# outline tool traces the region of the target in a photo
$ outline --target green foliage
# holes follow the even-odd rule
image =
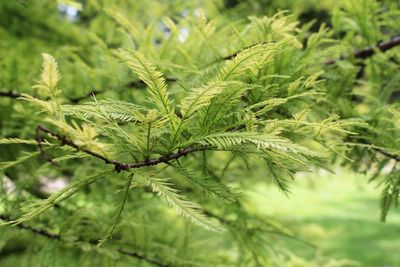
[[[387,51],[363,50],[393,36],[399,28],[397,18],[400,8],[389,1],[364,0],[354,8],[349,0],[313,2],[276,1],[264,5],[270,16],[254,16],[255,10],[263,1],[244,1],[231,8],[224,1],[92,1],[44,1],[40,3],[11,1],[1,3],[0,39],[4,40],[0,56],[4,61],[0,67],[0,131],[0,171],[2,182],[10,181],[15,190],[1,195],[0,217],[4,225],[13,225],[12,231],[24,230],[60,242],[52,246],[76,255],[80,250],[93,252],[103,259],[114,260],[124,266],[130,266],[132,258],[141,266],[275,266],[272,234],[283,237],[298,238],[277,223],[246,206],[246,188],[255,182],[276,185],[285,195],[290,195],[292,181],[297,173],[319,168],[329,169],[336,163],[349,166],[382,184],[382,220],[386,219],[389,209],[397,205],[399,197],[400,125],[398,64],[400,53],[395,47]],[[304,18],[304,13],[313,8],[326,11],[329,26]],[[50,180],[65,180],[63,187],[49,192],[44,189]],[[51,247],[42,246],[41,262],[51,261]],[[79,13],[76,17],[57,11],[63,7]],[[276,11],[290,7],[294,15]],[[249,177],[252,169],[260,171]],[[40,54],[43,62],[40,73]],[[297,258],[289,253],[287,258]]]
[[[148,85],[148,87],[152,102],[156,105],[159,111],[162,115],[167,116],[170,114],[173,107],[171,103],[168,98],[167,86],[166,85],[165,80],[160,72],[159,73],[151,63],[147,61],[145,57],[139,53],[132,52],[132,53],[122,50],[117,52],[118,57],[124,62],[137,74],[140,79]]]

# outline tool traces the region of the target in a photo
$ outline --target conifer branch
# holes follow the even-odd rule
[[[0,97],[6,97],[14,99],[16,99],[22,96],[20,93],[16,93],[11,91],[6,92],[4,91],[0,91]]]
[[[157,165],[161,163],[167,163],[170,161],[175,160],[196,151],[204,150],[206,148],[196,148],[191,146],[186,148],[181,149],[176,152],[165,155],[158,158],[150,159],[145,160],[132,163],[123,163],[119,161],[115,160],[109,159],[104,156],[89,150],[80,147],[66,137],[59,134],[41,125],[38,125],[36,132],[40,132],[41,131],[46,133],[60,141],[62,145],[66,145],[76,149],[77,151],[81,151],[92,156],[102,160],[107,164],[111,164],[115,166],[115,171],[119,173],[121,171],[127,171],[131,169],[144,167],[147,166]],[[39,149],[42,150],[40,141],[38,143]]]
[[[330,59],[323,64],[328,65],[335,64],[338,60],[342,60],[350,57],[354,57],[358,59],[363,59],[363,60],[367,59],[375,54],[378,48],[381,52],[385,52],[397,46],[400,46],[400,35],[398,35],[387,41],[381,42],[376,45],[376,46],[364,48],[364,49],[355,52],[351,55],[347,56],[342,55],[337,59]],[[237,55],[243,51],[252,47],[258,44],[257,42],[257,44],[253,44],[243,48],[233,53],[221,58],[223,60],[230,60],[237,56]],[[212,62],[215,63],[217,62]]]
[[[156,266],[163,267],[170,267],[170,265],[168,264],[162,263],[152,259],[148,258],[147,257],[140,254],[136,252],[128,251],[121,249],[117,249],[116,251],[121,254],[128,256],[130,256],[136,258],[140,260],[143,260],[152,264]]]
[[[259,182],[268,184],[270,180],[286,194],[295,174],[315,168],[330,168],[339,155],[349,160],[343,162],[358,173],[371,171],[372,177],[382,183],[381,215],[383,221],[389,210],[397,205],[400,199],[400,151],[396,143],[400,113],[396,104],[400,95],[396,78],[397,54],[400,49],[400,34],[390,22],[398,8],[387,3],[367,5],[337,9],[335,26],[314,28],[310,13],[296,20],[282,12],[269,16],[259,16],[249,8],[231,16],[233,21],[208,16],[218,5],[189,5],[178,15],[167,5],[138,1],[138,6],[111,0],[106,6],[65,0],[55,5],[39,4],[27,10],[9,0],[4,6],[7,19],[12,25],[0,33],[7,48],[3,56],[9,58],[1,67],[5,71],[0,80],[0,111],[3,104],[5,136],[0,139],[0,145],[11,153],[0,165],[0,187],[11,200],[0,214],[0,232],[4,232],[6,253],[33,262],[50,263],[56,252],[64,257],[82,253],[83,265],[93,265],[97,260],[119,257],[118,264],[148,266],[250,265],[265,266],[269,264],[286,265],[295,255],[284,253],[283,257],[270,257],[277,245],[269,239],[276,235],[302,241],[293,230],[253,209],[250,213],[240,200],[241,191],[252,185],[254,179],[246,179],[262,168],[265,173]],[[48,49],[47,42],[63,63],[63,82],[55,57],[44,53],[41,77],[32,88],[12,87],[37,76],[32,70],[38,66],[37,54]],[[189,224],[171,217],[167,205],[179,215],[208,230],[225,231],[222,235],[203,234]],[[380,25],[374,33],[381,38],[372,40],[358,29],[345,25],[349,21],[366,31]],[[34,250],[35,238],[45,245],[39,252],[28,255],[21,250]],[[116,231],[119,224],[122,229],[108,247],[99,248]],[[54,208],[44,224],[31,220]],[[14,250],[12,236],[16,234],[26,235]],[[132,76],[117,62],[118,58],[134,72]],[[153,200],[149,193],[163,198],[164,206]],[[307,14],[301,4],[290,9]],[[343,47],[336,53],[328,55],[336,46],[332,41]],[[330,16],[329,12],[316,22],[318,26]],[[20,205],[23,209],[15,214],[7,212]],[[240,0],[224,0],[226,8]],[[65,233],[65,217],[72,227]],[[368,69],[374,60],[379,60],[373,70]],[[352,37],[362,41],[361,45],[354,44]],[[123,182],[126,186],[112,194]],[[244,13],[256,15],[245,19]],[[87,250],[95,256],[86,258]],[[330,259],[316,259],[322,264]],[[374,15],[363,21],[368,12]],[[158,23],[147,23],[154,17]],[[40,28],[31,34],[29,28]],[[279,6],[272,4],[271,12]],[[330,39],[332,33],[340,36]]]
[[[376,151],[382,155],[384,156],[392,159],[399,162],[400,160],[400,156],[390,153],[380,148],[374,147],[375,148],[371,148]]]
[[[400,155],[397,155],[389,152],[380,147],[375,146],[365,139],[363,138],[359,140],[361,144],[370,149],[390,159],[392,159],[398,162],[400,162]],[[354,141],[354,138],[349,137],[345,140],[350,142]]]
[[[400,46],[400,35],[397,36],[387,41],[378,43],[376,46],[370,47],[357,51],[351,55],[350,56],[346,56],[342,55],[337,59],[333,59],[329,60],[324,63],[326,65],[330,65],[335,64],[338,60],[342,60],[351,57],[353,57],[357,59],[361,59],[363,60],[367,59],[375,54],[377,50],[380,50],[381,52],[385,52],[397,46]]]
[[[40,229],[27,225],[23,223],[19,223],[21,224],[12,225],[20,229],[29,231],[30,232],[52,240],[62,240],[62,235],[53,233],[46,230]],[[170,265],[163,263],[153,259],[148,258],[148,257],[137,252],[129,251],[119,248],[115,250],[115,251],[123,255],[124,255],[136,258],[136,259],[143,260],[156,266],[163,267],[169,267]],[[87,243],[94,247],[98,245],[98,241],[93,239],[86,242],[87,241],[80,240],[76,240],[75,243]],[[14,221],[11,217],[3,214],[0,214],[0,220],[7,222],[11,222]]]
[[[100,159],[104,161],[108,164],[121,164],[123,163],[114,162],[103,156],[92,151],[81,148],[66,137],[59,134],[41,125],[37,125],[36,131],[37,135],[42,131],[59,140],[60,141],[62,146],[65,145],[69,146],[76,149],[77,151],[81,151]],[[38,141],[38,144],[40,150],[41,148],[41,143]],[[37,140],[42,140],[40,139],[36,138],[38,139]]]
[[[381,52],[385,52],[397,46],[400,46],[400,35],[398,35],[387,41],[381,42],[376,45],[376,46],[364,48],[364,49],[355,52],[351,55],[347,56],[342,55],[337,59],[330,59],[323,64],[328,65],[335,64],[338,60],[342,60],[351,57],[364,60],[374,55],[375,53],[378,48]],[[253,47],[259,44],[257,43],[258,44],[253,44],[245,47],[233,53],[221,58],[223,60],[230,60],[237,56],[240,53],[245,50]],[[215,63],[217,62],[212,62]]]
[[[57,234],[46,231],[46,230],[34,228],[25,224],[21,223],[22,224],[14,225],[14,226],[21,229],[27,230],[31,232],[45,237],[50,239],[59,240],[61,239],[61,236]],[[0,220],[4,221],[5,222],[10,222],[15,221],[12,218],[6,215],[2,214],[0,214]]]

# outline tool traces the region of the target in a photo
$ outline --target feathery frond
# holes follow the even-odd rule
[[[65,115],[82,117],[85,119],[99,118],[110,119],[123,122],[139,122],[144,121],[145,117],[143,113],[147,110],[145,108],[128,102],[106,99],[108,100],[102,100],[95,102],[89,102],[79,105],[62,105],[62,109]],[[98,111],[98,107],[100,107],[107,113],[103,114]]]
[[[73,195],[81,190],[82,188],[95,182],[99,179],[104,177],[112,173],[112,169],[107,171],[104,171],[76,181],[72,183],[63,189],[58,192],[53,194],[46,199],[37,201],[32,203],[25,207],[28,211],[16,220],[11,222],[13,224],[20,224],[30,220],[34,218],[61,202],[69,198]]]
[[[392,173],[391,173],[385,177],[384,178],[384,188],[382,192],[381,199],[381,219],[383,222],[387,220],[386,219],[389,209],[393,206],[398,206],[398,203],[400,199],[400,171],[396,171]]]
[[[221,182],[216,181],[213,177],[205,174],[196,173],[185,168],[179,163],[171,163],[170,165],[172,166],[185,177],[189,180],[196,185],[206,193],[217,197],[229,203],[235,202],[238,198],[238,195],[231,191],[231,189]]]
[[[130,173],[128,181],[125,187],[125,190],[123,198],[119,209],[114,222],[110,228],[108,230],[104,236],[100,239],[98,243],[98,247],[100,247],[104,245],[104,244],[107,240],[112,238],[112,235],[117,225],[118,221],[119,221],[124,208],[127,201],[129,190],[131,186],[133,177],[135,175],[131,174]]]
[[[140,53],[135,51],[133,52],[122,49],[118,49],[115,53],[118,57],[121,60],[135,73],[138,75],[141,80],[147,84],[149,91],[151,97],[161,114],[165,116],[170,116],[174,108],[168,96],[167,87],[165,79],[159,71]]]
[[[41,90],[43,95],[47,95],[49,94],[54,97],[59,93],[58,88],[57,90],[57,85],[61,78],[61,76],[58,69],[58,65],[54,57],[49,54],[45,53],[42,54],[43,60],[42,71],[39,83],[36,87],[40,89]]]
[[[220,70],[217,79],[222,81],[231,80],[240,80],[239,77],[244,74],[249,70],[256,67],[260,64],[266,64],[268,61],[272,53],[276,48],[275,44],[269,43],[271,44],[257,44],[251,47],[244,50],[238,54],[236,56],[233,60],[227,62]]]
[[[201,211],[201,207],[197,204],[189,201],[185,199],[182,195],[178,194],[178,190],[171,188],[172,184],[167,179],[155,178],[147,176],[142,176],[146,181],[147,185],[151,187],[152,191],[158,195],[165,198],[170,206],[176,209],[177,213],[182,216],[189,218],[193,222],[198,225],[208,230],[212,231],[219,232],[224,229],[217,225],[204,215]]]
[[[276,185],[281,191],[287,195],[290,192],[288,182],[285,177],[288,174],[283,173],[281,168],[280,170],[276,163],[274,163],[268,160],[265,160],[265,163],[268,177],[270,177]]]
[[[295,144],[288,139],[274,135],[269,134],[265,134],[246,132],[227,132],[221,133],[212,134],[196,138],[192,141],[199,144],[215,146],[219,149],[228,149],[231,147],[240,145],[245,144],[250,144],[254,145],[258,149],[274,149],[282,151],[287,152],[302,154],[312,156],[316,156],[316,153],[309,150],[308,148]]]
[[[0,162],[0,171],[3,171],[14,166],[22,163],[35,157],[40,155],[40,151],[36,151],[34,152],[28,153],[25,155],[21,156],[15,160],[14,161],[10,161]]]
[[[192,89],[184,99],[180,102],[181,111],[183,118],[189,117],[197,111],[206,106],[209,105],[212,99],[219,94],[224,90],[226,90],[235,83],[223,82],[213,82],[198,88]]]

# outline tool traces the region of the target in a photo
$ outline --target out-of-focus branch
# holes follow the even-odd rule
[[[370,47],[357,51],[351,55],[346,56],[342,55],[337,59],[333,59],[329,60],[324,63],[326,65],[331,65],[335,63],[339,60],[340,60],[348,58],[353,57],[357,59],[361,59],[364,60],[369,58],[375,54],[377,50],[380,50],[381,52],[385,52],[397,46],[400,46],[400,35],[399,35],[387,41],[381,42],[376,45],[377,46]]]
[[[366,59],[374,55],[378,49],[379,51],[385,52],[397,46],[400,46],[400,35],[387,41],[378,43],[375,47],[369,47],[358,51],[350,55],[345,56],[343,55],[336,59],[331,59],[323,63],[326,65],[331,65],[336,63],[337,61],[352,57],[359,59]],[[69,99],[71,103],[76,103],[89,97],[104,93],[107,91],[105,90],[94,90],[82,96]],[[129,88],[143,88],[147,85],[143,82],[139,80],[127,83],[125,86]],[[15,93],[11,91],[5,92],[0,91],[0,97],[18,98],[22,96],[20,93]],[[221,58],[221,60],[231,60],[241,52],[257,44],[253,44],[231,54]],[[166,82],[177,82],[177,79],[173,77],[166,77]],[[359,77],[363,74],[358,74]],[[219,61],[217,61],[211,63],[215,63]]]
[[[24,230],[26,230],[34,234],[36,234],[46,238],[59,241],[62,240],[62,236],[59,234],[53,233],[43,229],[39,229],[22,223],[21,224],[13,225],[15,227]],[[166,264],[150,258],[137,252],[129,251],[119,248],[115,250],[115,251],[123,255],[124,255],[136,258],[136,259],[143,260],[156,266],[163,267],[168,267],[171,265]],[[97,246],[98,241],[97,240],[93,240],[85,241],[79,240],[75,242],[78,243],[87,243],[91,245],[92,246]],[[14,221],[10,216],[2,214],[0,214],[0,220],[4,221],[5,222],[10,222]]]
[[[10,91],[4,92],[6,91],[0,91],[0,97],[4,97],[13,98],[15,99],[20,97],[23,96],[19,93],[17,93]]]

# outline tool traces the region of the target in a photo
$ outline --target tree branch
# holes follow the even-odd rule
[[[62,145],[67,145],[71,147],[76,149],[77,151],[81,151],[92,156],[102,160],[107,164],[111,164],[115,166],[115,171],[119,173],[121,171],[127,171],[131,169],[144,167],[147,166],[157,165],[161,163],[168,163],[169,161],[177,159],[196,151],[204,150],[204,148],[196,148],[191,146],[186,148],[181,149],[176,152],[165,155],[158,158],[150,159],[145,160],[132,163],[125,163],[115,160],[109,159],[104,156],[94,152],[80,147],[74,143],[66,137],[59,134],[41,125],[37,125],[36,132],[38,133],[41,131],[46,133],[60,141]],[[42,151],[43,149],[41,145],[41,138],[37,137],[39,149]]]
[[[366,145],[368,146],[361,146],[363,148],[373,150],[382,155],[386,157],[394,160],[400,162],[400,155],[398,155],[388,152],[382,148],[375,146],[368,141],[367,139],[362,137],[358,139],[354,139],[356,138],[349,136],[344,140],[346,141],[350,143],[351,143],[358,140],[360,143],[364,145],[364,144]],[[367,145],[371,145],[372,146],[369,146]]]
[[[46,230],[42,229],[35,228],[31,226],[21,223],[22,224],[12,225],[15,227],[22,229],[49,239],[61,241],[59,240],[62,240],[62,236],[59,234],[52,233]],[[156,266],[163,267],[168,267],[171,265],[166,264],[150,258],[137,252],[128,251],[120,248],[114,250],[121,254],[124,255],[136,258],[136,259],[143,260],[152,264]],[[3,214],[0,214],[0,220],[7,222],[11,222],[14,221],[11,217]],[[98,241],[96,240],[88,240],[90,241],[86,242],[92,246],[97,246]],[[85,242],[87,241],[78,240],[74,242],[76,243],[80,243]]]
[[[14,226],[21,229],[27,230],[31,232],[45,237],[50,239],[59,240],[61,239],[61,236],[57,234],[51,233],[45,230],[34,228],[33,227],[20,223],[22,224],[14,225]],[[13,221],[10,216],[0,214],[0,220],[7,222],[11,222]]]
[[[400,161],[400,156],[398,156],[394,154],[392,154],[384,150],[379,148],[373,147],[372,149],[376,151],[384,156],[392,159],[396,161]]]
[[[15,93],[11,91],[6,92],[2,91],[0,91],[0,97],[6,97],[15,99],[20,97],[23,96],[19,93]]]
[[[331,65],[336,63],[337,61],[345,59],[350,57],[354,57],[358,59],[366,59],[372,56],[376,53],[376,50],[381,50],[379,51],[385,52],[397,46],[400,46],[400,35],[393,38],[388,41],[378,43],[376,46],[363,49],[356,52],[351,55],[347,56],[341,56],[337,59],[332,59],[323,63],[326,65]],[[69,99],[71,103],[77,103],[82,100],[94,95],[105,93],[108,90],[93,90],[85,95]],[[135,87],[136,88],[143,88],[147,86],[143,81],[139,80],[137,81],[128,82],[125,86],[129,88]],[[253,44],[239,50],[231,54],[221,58],[220,60],[231,60],[241,52],[246,49],[250,48],[257,44]],[[18,98],[22,95],[19,93],[13,93],[12,91],[4,92],[0,92],[0,97]],[[175,82],[178,80],[173,77],[166,77],[166,82]],[[363,75],[361,70],[358,75],[359,76]],[[209,65],[219,61],[214,61],[208,64]]]
[[[385,52],[395,47],[400,45],[400,35],[399,35],[387,41],[378,43],[376,46],[370,47],[357,51],[351,55],[349,56],[341,56],[337,59],[333,59],[329,60],[324,63],[326,65],[331,65],[336,63],[337,61],[345,59],[349,57],[353,57],[357,59],[361,59],[364,60],[368,58],[373,56],[376,52],[378,50],[382,51],[380,52]]]

